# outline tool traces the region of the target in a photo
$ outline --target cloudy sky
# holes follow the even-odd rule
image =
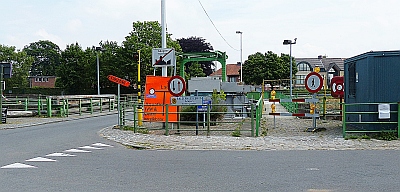
[[[243,60],[247,59],[248,55],[260,52],[289,53],[289,46],[282,45],[283,40],[297,38],[297,44],[292,46],[292,56],[297,57],[303,57],[313,58],[322,55],[333,58],[348,58],[368,51],[393,50],[400,50],[400,38],[398,38],[400,30],[400,1],[393,0],[245,0],[165,0],[167,29],[174,39],[193,36],[202,37],[213,46],[215,50],[225,51],[229,57],[228,63],[235,63],[240,61],[240,35],[236,34],[238,30],[243,32]],[[65,49],[66,45],[77,42],[84,48],[99,44],[103,40],[116,41],[120,44],[132,29],[132,21],[161,21],[161,0],[0,0],[0,44],[11,46],[21,49],[30,43],[40,40],[49,40],[59,45],[61,49]],[[208,14],[217,30],[206,15]],[[203,10],[201,3],[207,13]]]

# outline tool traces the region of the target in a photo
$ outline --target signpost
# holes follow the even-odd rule
[[[118,125],[121,126],[121,122],[120,120],[121,116],[120,112],[121,114],[120,101],[120,85],[122,85],[126,87],[129,87],[130,86],[130,82],[126,80],[112,75],[108,75],[107,78],[111,81],[118,84],[118,94],[117,99],[118,105],[117,103],[118,109]]]
[[[311,93],[316,93],[321,90],[323,84],[323,80],[321,75],[315,72],[312,72],[308,74],[305,79],[305,86],[307,90]]]
[[[305,86],[307,90],[311,93],[313,93],[312,95],[312,99],[316,99],[316,93],[321,90],[323,84],[323,80],[321,75],[319,73],[315,72],[312,72],[308,74],[305,79]],[[314,116],[312,117],[313,121],[313,128],[310,128],[306,131],[315,131],[316,129],[316,117]],[[311,112],[311,106],[315,107],[315,102],[311,102],[310,109]],[[314,112],[315,114],[315,109],[312,109],[313,110],[314,110],[313,114]]]
[[[175,50],[170,48],[155,48],[153,49],[152,50],[152,61],[153,67],[159,67],[170,66],[174,66],[176,65],[176,61]]]
[[[184,92],[186,89],[186,85],[185,81],[182,77],[178,76],[173,76],[168,82],[168,89],[171,94],[171,95],[176,96],[181,96]]]

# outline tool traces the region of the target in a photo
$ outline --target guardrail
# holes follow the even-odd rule
[[[242,104],[244,105],[211,104],[205,105],[208,109],[203,112],[197,112],[197,105],[176,105],[172,106],[168,104],[162,105],[146,105],[133,101],[121,102],[120,127],[131,129],[136,133],[141,129],[145,129],[151,131],[161,130],[165,136],[172,133],[179,134],[183,133],[195,135],[202,134],[209,136],[213,133],[218,132],[231,132],[231,136],[240,136],[244,132],[246,136],[256,137],[259,136],[263,105],[262,98],[260,98],[256,103]],[[138,119],[140,114],[144,118],[147,114],[157,115],[165,115],[165,120],[154,120]],[[143,108],[152,108],[161,106],[166,110],[162,111],[146,111],[138,112],[137,107],[140,106]],[[239,107],[247,109],[246,111],[238,112],[229,112],[225,110],[229,106]],[[177,115],[177,121],[173,121],[169,120],[169,117]],[[170,110],[171,107],[178,107],[179,110]],[[140,123],[144,126],[139,126]]]
[[[116,109],[116,95],[72,95],[70,96],[42,96],[35,98],[15,98],[7,97],[7,99],[3,100],[3,107],[6,107],[10,113],[14,112],[23,111],[30,112],[29,116],[51,117],[54,116],[67,117],[70,115],[82,115],[86,113],[92,114],[95,112],[108,112]],[[127,100],[130,98],[124,97],[123,100]]]
[[[396,114],[397,118],[392,116],[392,117],[388,119],[378,120],[378,110],[371,111],[369,106],[373,105],[384,104],[384,103],[353,103],[351,104],[343,104],[343,110],[342,108],[343,118],[342,120],[343,124],[343,137],[346,137],[346,133],[357,133],[380,132],[397,132],[398,139],[400,136],[400,107],[399,103],[385,103],[390,105],[396,105],[397,111],[390,111],[390,114]],[[355,106],[363,106],[361,111],[357,111]],[[366,129],[361,125],[366,125],[364,124],[369,124],[371,128]],[[354,116],[350,119],[358,119],[358,121],[349,121],[350,116]],[[349,124],[354,129],[348,129]],[[385,126],[380,125],[388,125],[385,130]],[[378,127],[380,128],[379,130],[375,129]],[[378,126],[372,126],[376,124]],[[377,107],[372,107],[377,109]],[[350,108],[353,107],[353,109]]]

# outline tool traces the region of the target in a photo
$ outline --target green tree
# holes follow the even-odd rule
[[[16,50],[16,48],[12,46],[10,47],[2,45],[0,45],[0,62],[12,63],[12,77],[8,79],[5,79],[6,85],[8,88],[12,88],[16,87],[21,88],[25,88],[29,87],[28,76],[28,72],[32,64],[34,59],[26,54],[26,52]]]
[[[183,38],[177,39],[177,40],[182,48],[182,52],[186,53],[205,52],[209,52],[213,50],[213,48],[210,43],[206,42],[207,41],[203,38],[199,37],[191,37],[187,38]],[[199,62],[203,71],[205,74],[207,76],[213,73],[213,68],[216,65],[212,62]],[[191,73],[190,70],[190,66],[194,63],[189,62],[185,64],[186,69],[184,73]]]
[[[206,75],[203,71],[202,67],[201,69],[201,64],[197,63],[199,62],[196,62],[192,63],[189,67],[188,73],[185,73],[185,79],[190,79],[192,77],[205,77]]]
[[[141,83],[144,84],[146,75],[153,74],[154,69],[152,65],[152,48],[161,48],[161,25],[156,21],[150,21],[138,22],[133,22],[133,29],[125,39],[122,43],[122,49],[120,53],[120,57],[121,65],[124,66],[125,71],[123,72],[125,73],[123,77],[126,76],[134,82],[137,82],[137,63],[133,58],[135,53],[140,49],[141,57]],[[178,42],[171,39],[171,34],[167,34],[167,48],[174,48],[176,52],[180,52],[181,48]],[[160,68],[157,68],[157,75],[160,75]]]
[[[268,53],[263,54],[259,52],[255,53],[256,54],[249,55],[248,60],[246,60],[243,66],[243,79],[246,84],[250,84],[259,85],[263,83],[263,80],[289,79],[290,79],[290,56],[286,54],[282,54],[279,56],[271,51],[266,52]],[[297,73],[296,63],[293,57],[292,60],[292,69],[293,75]]]
[[[82,47],[77,43],[75,44],[67,45],[67,47],[61,54],[61,64],[57,72],[59,78],[56,83],[56,86],[64,88],[68,93],[73,94],[94,94],[97,81],[96,78],[96,67],[95,63],[96,57],[95,53],[90,49],[83,51]]]
[[[30,71],[30,75],[33,76],[41,75],[50,76],[55,76],[56,74],[56,70],[60,65],[61,50],[60,50],[59,46],[50,41],[46,40],[40,40],[40,41],[32,43],[29,44],[29,46],[25,46],[23,50],[24,51],[30,56],[34,57],[34,61],[31,67]]]

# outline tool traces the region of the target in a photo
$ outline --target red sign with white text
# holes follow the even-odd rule
[[[126,80],[112,75],[108,75],[107,78],[111,81],[115,83],[120,84],[126,87],[129,87],[130,86],[130,82]]]

